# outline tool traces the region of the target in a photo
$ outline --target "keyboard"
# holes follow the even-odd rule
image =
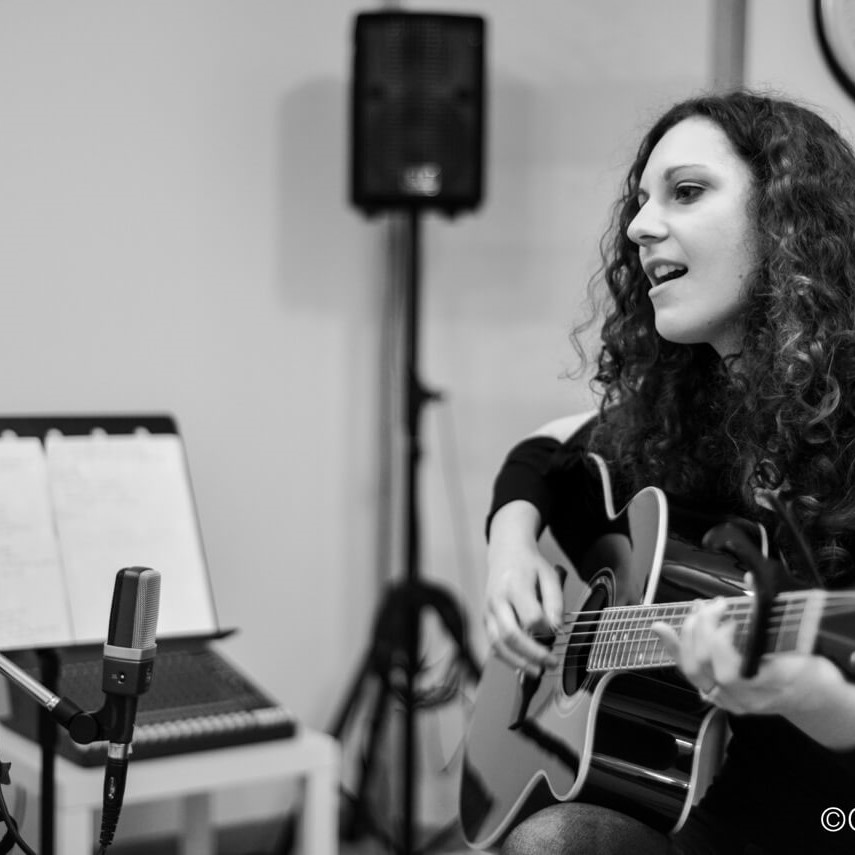
[[[139,700],[131,756],[135,760],[290,737],[296,733],[296,722],[292,712],[276,703],[262,690],[204,640],[159,642],[151,687]],[[86,646],[59,650],[60,666],[57,694],[66,697],[86,711],[95,711],[103,705],[101,647]],[[2,721],[5,726],[33,740],[38,740],[38,705],[11,683],[9,687],[11,715]],[[82,745],[75,744],[63,729],[59,727],[57,753],[80,765],[102,765],[106,755],[106,742],[98,742]],[[32,651],[11,653],[6,656],[41,682],[38,659]]]

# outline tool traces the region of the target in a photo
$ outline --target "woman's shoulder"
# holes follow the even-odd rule
[[[563,444],[575,442],[589,433],[598,417],[598,410],[592,409],[557,418],[539,427],[531,436],[548,436]]]

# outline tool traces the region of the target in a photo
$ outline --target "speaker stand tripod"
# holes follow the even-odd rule
[[[405,287],[406,412],[406,469],[404,537],[403,551],[406,564],[406,578],[389,586],[376,616],[370,645],[331,731],[335,737],[341,736],[362,694],[377,684],[370,715],[368,748],[350,814],[343,821],[342,834],[347,838],[369,833],[384,840],[399,855],[414,855],[428,850],[437,840],[420,849],[416,843],[415,807],[417,766],[416,714],[420,705],[417,681],[420,670],[421,619],[427,610],[435,612],[454,645],[456,663],[475,682],[481,672],[469,646],[464,614],[447,591],[420,579],[420,536],[418,512],[418,469],[421,456],[420,419],[424,405],[439,396],[423,387],[417,372],[420,251],[419,212],[411,207],[407,212],[407,271]],[[403,788],[401,840],[397,841],[371,818],[368,812],[367,789],[374,766],[389,703],[395,696],[401,701],[404,713],[401,752]]]

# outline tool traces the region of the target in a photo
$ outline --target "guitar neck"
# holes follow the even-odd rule
[[[652,627],[654,623],[664,623],[678,631],[686,618],[696,607],[695,601],[674,603],[610,607],[600,613],[588,660],[588,670],[594,672],[655,668],[672,666],[677,663],[664,648]],[[783,592],[773,602],[765,649],[767,653],[801,652],[808,653],[813,651],[826,600],[826,591]],[[753,618],[753,596],[725,598],[726,610],[723,620],[732,622],[734,626],[733,644],[740,653],[747,649]]]

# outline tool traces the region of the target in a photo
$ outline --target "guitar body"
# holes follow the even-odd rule
[[[599,673],[588,671],[591,640],[602,610],[614,606],[659,603],[744,593],[743,572],[728,555],[703,552],[699,546],[705,521],[686,519],[687,527],[701,528],[675,537],[669,532],[665,494],[653,487],[640,491],[618,515],[613,512],[605,467],[600,463],[607,497],[603,525],[577,569],[587,583],[574,576],[566,580],[564,591],[565,615],[575,616],[552,642],[553,651],[563,660],[560,668],[539,678],[524,677],[495,657],[489,659],[483,672],[465,742],[459,809],[465,840],[472,848],[493,847],[523,817],[551,803],[578,800],[611,806],[666,831],[679,827],[710,781],[720,761],[726,738],[725,716],[702,700],[673,667]]]

